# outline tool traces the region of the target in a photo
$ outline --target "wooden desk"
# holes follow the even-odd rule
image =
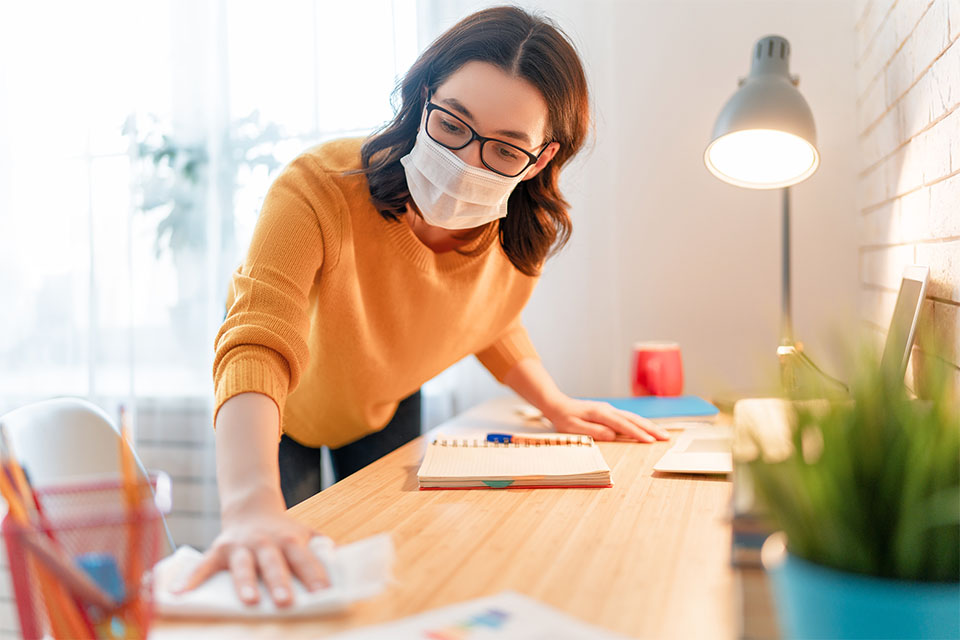
[[[644,638],[732,638],[739,635],[735,599],[734,573],[729,563],[731,534],[727,516],[732,483],[720,477],[654,475],[652,466],[671,444],[600,443],[603,454],[613,472],[613,489],[418,491],[416,475],[429,433],[290,510],[292,514],[342,544],[390,531],[396,547],[395,585],[376,598],[356,604],[342,615],[295,623],[211,624],[158,621],[151,639],[196,637],[305,638],[394,619],[511,588],[601,627]]]

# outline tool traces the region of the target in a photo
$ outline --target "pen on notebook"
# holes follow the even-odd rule
[[[503,433],[488,433],[486,436],[486,441],[496,443],[529,444],[557,445],[578,444],[590,444],[592,440],[591,436],[583,435],[548,436],[539,436],[519,435]]]

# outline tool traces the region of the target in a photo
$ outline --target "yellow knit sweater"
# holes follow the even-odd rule
[[[500,381],[518,360],[537,355],[519,318],[537,279],[523,275],[508,260],[497,241],[498,229],[496,222],[461,251],[480,250],[472,256],[452,251],[436,254],[419,241],[407,223],[385,220],[371,203],[365,176],[342,174],[360,166],[360,138],[327,142],[299,156],[281,173],[267,194],[245,261],[233,276],[227,303],[228,314],[216,338],[213,370],[217,411],[228,398],[243,392],[260,392],[272,398],[280,409],[282,431],[304,445],[340,447],[386,426],[401,399],[457,361],[472,353]]]

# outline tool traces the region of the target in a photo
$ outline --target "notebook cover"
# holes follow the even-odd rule
[[[613,484],[604,484],[584,485],[573,484],[569,485],[535,485],[494,487],[488,486],[450,487],[439,487],[435,486],[427,487],[420,486],[419,491],[430,491],[439,490],[443,491],[452,490],[473,490],[477,489],[484,490],[516,490],[539,489],[571,489],[578,488],[587,489],[612,488]]]
[[[636,397],[602,398],[588,398],[594,400],[601,400],[609,403],[618,409],[625,410],[650,419],[690,417],[703,417],[714,416],[720,412],[714,405],[697,396],[677,396],[673,397],[653,396],[640,396]]]

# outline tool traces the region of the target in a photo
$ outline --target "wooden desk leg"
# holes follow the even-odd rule
[[[736,602],[740,626],[737,636],[743,640],[779,640],[776,616],[768,580],[762,568],[740,568],[735,571],[736,593]]]

